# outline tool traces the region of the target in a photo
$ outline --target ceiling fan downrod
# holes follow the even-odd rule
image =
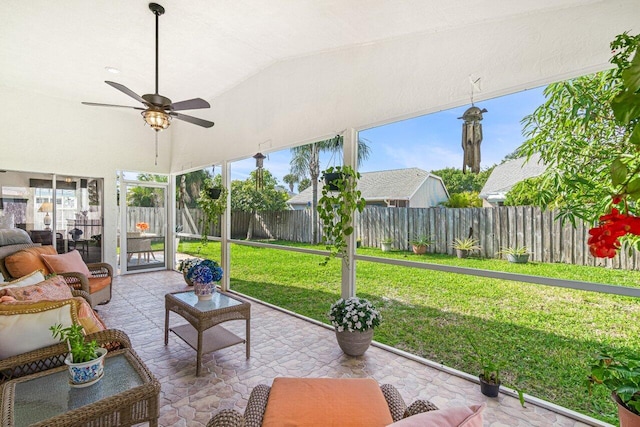
[[[156,29],[155,34],[155,95],[159,94],[159,83],[158,85],[159,77],[159,17],[165,13],[164,7],[156,3],[149,3],[149,8],[155,16]]]

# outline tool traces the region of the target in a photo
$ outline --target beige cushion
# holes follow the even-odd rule
[[[53,337],[49,327],[59,323],[65,327],[78,322],[77,314],[79,302],[73,299],[61,301],[22,302],[0,304],[0,359],[2,359],[55,344],[59,341]]]
[[[42,254],[42,258],[44,262],[51,271],[57,273],[63,273],[74,272],[81,273],[88,277],[91,277],[91,273],[77,250],[72,251],[64,254],[56,255],[48,255]]]
[[[10,282],[6,282],[0,285],[0,290],[5,290],[11,288],[24,287],[33,285],[44,281],[45,279],[44,275],[42,270],[37,270],[27,275],[15,280]]]
[[[482,412],[487,404],[483,404],[479,405],[475,405],[468,407],[456,407],[430,411],[414,415],[389,425],[389,427],[422,427],[426,426],[433,427],[483,427]]]

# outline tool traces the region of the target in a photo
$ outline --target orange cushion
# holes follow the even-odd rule
[[[347,427],[362,426],[373,427],[390,425],[393,421],[387,403],[376,381],[369,378],[361,379],[347,378],[343,379],[325,378],[275,378],[269,396],[262,427],[291,426],[323,427],[334,426]]]
[[[75,250],[72,251],[64,254],[57,255],[46,255],[44,254],[41,256],[45,264],[46,264],[50,271],[57,273],[63,273],[74,272],[81,273],[90,278],[91,273],[82,258],[79,252]]]
[[[91,294],[99,291],[103,289],[108,286],[111,282],[111,278],[109,277],[88,277],[90,292]]]
[[[41,257],[42,254],[49,255],[53,255],[58,254],[53,246],[41,246],[23,249],[5,258],[5,267],[12,277],[16,278],[25,276],[37,270],[43,270],[45,276],[51,273],[50,269],[45,264]]]

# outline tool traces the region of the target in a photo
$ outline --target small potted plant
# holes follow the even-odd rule
[[[104,365],[104,358],[107,353],[107,349],[99,347],[95,340],[90,341],[86,341],[84,331],[82,326],[78,324],[74,324],[68,327],[63,328],[60,323],[50,327],[53,337],[67,342],[69,353],[65,359],[65,363],[68,367],[70,380],[70,386],[78,388],[88,386],[94,384],[102,378]]]
[[[381,313],[368,300],[355,297],[351,297],[345,300],[341,298],[332,305],[328,314],[329,319],[334,327],[338,344],[345,354],[352,356],[360,356],[367,350],[372,340],[374,328],[380,324],[381,320]]]
[[[412,246],[412,250],[414,254],[425,254],[427,250],[427,247],[434,243],[431,237],[424,235],[417,235],[409,242]]]
[[[528,262],[530,254],[529,249],[525,246],[516,246],[514,247],[507,247],[500,250],[498,254],[506,255],[508,261],[512,263],[518,263],[525,264]]]
[[[483,248],[479,245],[479,241],[475,238],[469,237],[470,238],[458,239],[460,238],[455,239],[451,247],[456,250],[456,254],[458,258],[467,258],[471,251],[480,250]]]
[[[591,371],[588,381],[590,394],[594,385],[598,386],[602,385],[611,391],[613,400],[617,403],[620,427],[640,426],[640,356],[620,351],[610,350],[603,350],[596,355],[591,365]]]
[[[394,241],[393,238],[387,237],[388,238],[384,238],[381,242],[381,248],[383,252],[389,252],[392,250],[392,246]]]
[[[323,232],[322,240],[330,254],[319,264],[326,265],[331,258],[340,255],[345,259],[347,245],[346,238],[354,232],[354,228],[352,222],[355,211],[362,212],[366,203],[357,187],[357,182],[361,175],[349,166],[337,166],[326,169],[323,174],[338,173],[337,178],[333,180],[333,187],[326,185],[322,187],[322,196],[318,201],[317,212],[322,222]]]

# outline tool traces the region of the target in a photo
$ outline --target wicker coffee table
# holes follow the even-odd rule
[[[208,301],[199,301],[193,291],[188,291],[165,294],[165,345],[168,345],[168,335],[170,330],[183,340],[196,351],[196,376],[200,376],[202,354],[207,353],[241,343],[246,343],[246,358],[250,358],[250,303],[242,300],[227,293],[218,291],[214,293],[212,299]],[[231,320],[246,320],[246,326],[245,340],[218,325]],[[186,319],[190,323],[169,328],[169,315],[171,311]]]
[[[5,382],[0,389],[1,426],[8,427],[34,426],[39,427],[100,426],[106,427],[129,426],[148,421],[150,426],[154,427],[158,426],[160,384],[131,349],[112,351],[105,357],[104,377],[94,384],[84,388],[71,388],[68,381],[68,368],[64,366],[47,370]]]

